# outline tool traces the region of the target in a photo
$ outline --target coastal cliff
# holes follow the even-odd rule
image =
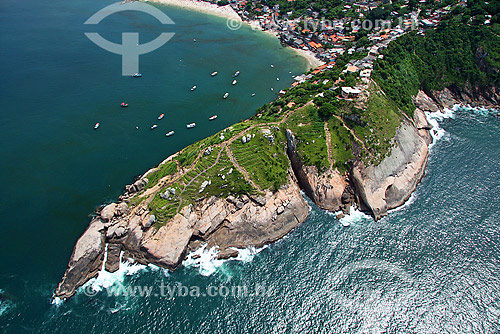
[[[354,164],[352,175],[353,181],[360,197],[363,202],[370,210],[375,218],[378,219],[387,214],[387,210],[400,206],[408,199],[422,177],[424,173],[428,155],[428,143],[426,140],[427,133],[422,136],[415,124],[408,119],[404,119],[397,130],[391,154],[387,157],[377,166],[366,166],[364,162],[358,161]]]
[[[428,154],[428,125],[421,111],[416,112],[415,120],[403,118],[394,138],[392,151],[377,165],[367,165],[358,153],[352,157],[352,168],[342,173],[336,165],[339,151],[348,146],[334,147],[339,132],[334,132],[336,123],[324,122],[318,118],[316,105],[308,103],[282,114],[279,120],[271,123],[249,120],[224,130],[171,156],[127,187],[118,202],[103,207],[77,242],[65,274],[54,295],[60,298],[72,297],[78,287],[97,275],[102,266],[111,273],[119,268],[120,258],[145,264],[153,264],[173,270],[182,262],[188,252],[204,247],[217,248],[219,259],[236,256],[239,249],[251,246],[260,247],[281,238],[307,218],[309,206],[301,194],[301,188],[319,207],[335,212],[341,210],[347,213],[352,205],[369,210],[376,219],[386,214],[387,210],[402,204],[409,197],[423,175]],[[303,135],[309,130],[318,131],[309,139]],[[345,136],[350,136],[347,125],[341,124]]]

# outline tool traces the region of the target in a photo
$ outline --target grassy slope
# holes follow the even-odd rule
[[[297,140],[297,149],[299,157],[306,166],[315,166],[321,171],[328,169],[328,164],[326,140],[324,128],[324,123],[318,116],[317,107],[310,105],[296,112],[290,116],[284,125],[284,127],[291,130],[294,134]]]
[[[435,89],[450,84],[460,84],[466,79],[481,83],[499,83],[498,72],[482,74],[473,65],[474,53],[478,46],[487,51],[486,64],[492,66],[500,64],[499,35],[485,34],[491,38],[486,40],[477,38],[478,31],[484,33],[483,28],[459,26],[453,26],[429,33],[427,38],[415,35],[405,36],[390,44],[384,59],[377,62],[373,74],[376,83],[371,83],[364,109],[351,102],[337,99],[340,89],[330,90],[333,81],[339,77],[344,61],[339,66],[320,74],[315,78],[287,91],[275,101],[260,108],[252,119],[235,125],[183,149],[178,155],[149,175],[147,189],[153,187],[165,176],[171,175],[176,180],[161,186],[161,190],[150,199],[149,208],[162,224],[175,215],[183,207],[205,197],[259,193],[259,189],[253,188],[252,183],[261,189],[274,191],[287,182],[288,159],[285,152],[286,142],[285,129],[290,129],[297,138],[297,151],[305,166],[316,166],[321,173],[329,167],[328,156],[324,126],[326,121],[331,137],[331,145],[334,167],[342,173],[349,170],[351,161],[362,158],[368,164],[379,164],[390,152],[393,138],[404,112],[411,117],[414,109],[411,99],[421,88]],[[302,106],[312,100],[319,106],[330,102],[335,108],[334,112],[342,121],[332,115],[325,120],[318,115],[318,107],[314,105]],[[247,182],[244,176],[231,161],[226,152],[227,147],[231,150],[239,166],[247,172],[252,182]],[[465,53],[461,56],[453,55],[448,49],[455,44]],[[242,131],[253,136],[249,143],[243,144],[241,140]],[[175,194],[166,199],[159,197],[167,189],[175,189]],[[136,204],[146,199],[139,194],[130,201]],[[270,142],[263,130],[271,131],[274,140]],[[212,182],[201,191],[203,182],[208,180]],[[208,155],[201,153],[210,147],[214,150]],[[466,72],[460,71],[470,65],[473,70]],[[282,121],[288,113],[288,117],[283,124],[275,124]],[[229,138],[235,140],[228,145]],[[316,97],[321,92],[324,97]],[[324,85],[323,80],[330,80]]]

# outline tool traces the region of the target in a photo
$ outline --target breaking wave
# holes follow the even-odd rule
[[[218,249],[214,247],[208,249],[206,244],[193,252],[189,253],[186,259],[182,264],[187,268],[197,268],[201,276],[209,276],[215,273],[228,261],[237,261],[248,262],[252,261],[256,254],[257,254],[267,247],[267,245],[260,248],[250,247],[241,249],[233,248],[238,251],[237,257],[226,259],[218,259]]]

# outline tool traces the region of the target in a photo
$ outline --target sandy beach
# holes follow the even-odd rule
[[[223,17],[228,19],[227,26],[231,29],[237,30],[244,23],[250,26],[252,29],[261,31],[272,35],[277,38],[279,37],[274,31],[262,30],[258,21],[243,22],[240,16],[236,13],[232,7],[228,5],[224,6],[219,6],[204,1],[190,0],[143,0],[146,2],[154,2],[178,7],[190,10],[194,10],[208,14]],[[308,62],[309,69],[318,67],[325,63],[315,56],[313,52],[294,48],[291,48],[299,55],[305,58]]]
[[[307,59],[309,66],[310,70],[318,67],[324,64],[324,62],[317,58],[312,51],[308,51],[300,49],[292,48],[296,53],[303,57]]]
[[[224,6],[220,6],[203,1],[189,0],[145,0],[145,2],[154,2],[178,7],[197,11],[226,18],[229,19],[241,22],[242,21],[238,14],[228,5]]]

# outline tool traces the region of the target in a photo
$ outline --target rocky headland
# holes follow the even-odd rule
[[[281,238],[307,218],[309,209],[301,190],[319,207],[334,212],[342,210],[347,213],[352,205],[372,214],[375,219],[380,219],[391,209],[402,205],[410,196],[423,176],[429,153],[428,147],[432,140],[430,133],[431,127],[424,113],[438,111],[455,104],[463,97],[447,89],[441,92],[434,92],[432,97],[420,91],[414,99],[416,107],[413,120],[404,115],[393,139],[391,152],[377,165],[368,164],[360,158],[354,159],[350,170],[342,173],[331,164],[325,170],[319,171],[317,167],[304,164],[297,146],[296,133],[287,128],[287,120],[295,111],[290,111],[281,121],[270,124],[249,122],[245,129],[235,134],[231,128],[213,136],[221,141],[204,149],[202,144],[194,162],[181,167],[178,153],[168,158],[157,167],[148,171],[135,182],[128,186],[118,202],[109,204],[101,208],[77,242],[63,278],[54,295],[60,298],[72,297],[78,287],[97,275],[102,266],[107,251],[105,270],[112,272],[119,269],[121,253],[126,260],[146,264],[150,263],[173,270],[182,262],[188,252],[194,251],[204,245],[217,248],[220,259],[236,256],[239,249],[251,246],[259,247]],[[255,134],[261,135],[280,150],[288,162],[283,183],[276,189],[263,189],[257,178],[235,152],[237,147],[257,140]],[[151,203],[159,198],[175,197],[175,181],[189,187],[198,176],[196,193],[202,194],[214,178],[206,175],[208,168],[217,168],[223,158],[227,164],[216,171],[220,179],[226,179],[221,172],[239,173],[239,179],[254,187],[254,191],[213,195],[209,192],[185,205],[175,202],[177,208],[169,218],[158,217],[158,209]],[[198,162],[212,155],[211,165],[194,176]],[[171,164],[177,164],[174,173],[157,176],[163,167]],[[484,103],[483,98],[466,100],[467,103]],[[491,103],[498,103],[498,92],[495,96]],[[223,135],[229,132],[231,136],[226,140]],[[179,181],[188,175],[192,178]],[[296,110],[311,107],[310,104]]]

